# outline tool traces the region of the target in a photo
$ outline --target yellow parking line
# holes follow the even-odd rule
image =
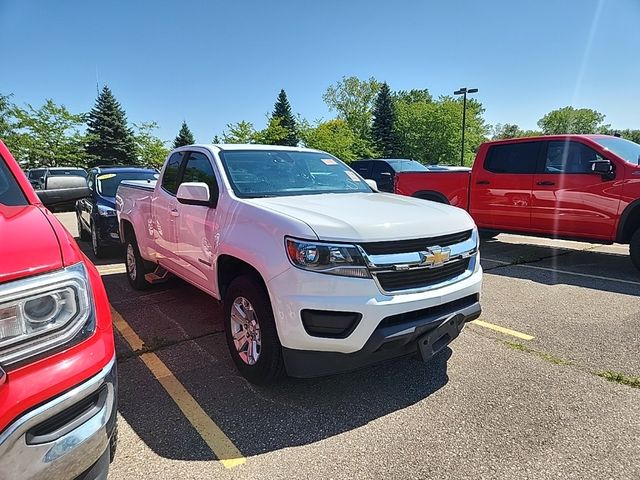
[[[156,354],[152,353],[144,353],[139,357],[168,393],[186,417],[217,457],[225,468],[233,468],[245,463],[246,459],[233,443],[208,415]],[[112,306],[111,311],[114,326],[134,351],[142,349],[145,344],[130,326]]]
[[[475,320],[470,323],[490,329],[498,332],[516,337],[525,340],[529,341],[534,339],[535,337],[530,335],[513,330],[497,325],[487,322],[479,320]]]
[[[100,275],[105,275],[125,273],[126,271],[125,265],[121,264],[112,264],[108,265],[95,265]]]

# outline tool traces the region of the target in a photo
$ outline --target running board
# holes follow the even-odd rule
[[[158,265],[154,271],[150,273],[145,274],[145,280],[152,284],[161,283],[165,281],[170,277],[170,273],[163,267]]]

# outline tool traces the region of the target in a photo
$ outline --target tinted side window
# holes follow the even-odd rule
[[[186,152],[177,152],[172,154],[168,161],[163,174],[161,187],[168,192],[174,195],[177,193],[178,185],[178,177],[180,166]]]
[[[576,142],[550,141],[548,145],[545,163],[544,173],[592,173],[591,163],[597,160],[602,160],[602,157],[594,150],[583,144]]]
[[[372,171],[371,178],[376,181],[379,189],[384,192],[393,192],[393,177],[394,171],[388,163],[380,161],[375,161],[377,162],[372,162]]]
[[[181,183],[186,182],[202,182],[207,184],[212,198],[216,198],[218,191],[218,187],[214,172],[211,163],[205,154],[198,152],[191,152],[186,165]]]
[[[20,187],[2,157],[0,157],[0,204],[7,206],[20,206],[27,205],[28,203]]]
[[[393,175],[394,171],[391,167],[387,162],[382,162],[373,162],[372,172],[372,176],[376,179],[382,176],[383,173],[388,175],[383,176],[388,178]]]
[[[542,142],[524,142],[519,143],[500,145],[495,145],[490,147],[484,163],[484,168],[489,171],[494,173],[517,174],[530,174],[535,173],[537,160]]]
[[[371,162],[365,161],[352,162],[351,166],[355,171],[359,173],[362,177],[366,179],[371,178]]]

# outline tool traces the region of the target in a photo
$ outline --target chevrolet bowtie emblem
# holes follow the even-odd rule
[[[450,258],[451,249],[447,247],[434,246],[429,248],[424,252],[420,252],[421,260],[421,264],[429,266],[439,266],[447,262]]]

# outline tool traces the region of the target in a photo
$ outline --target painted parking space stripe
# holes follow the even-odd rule
[[[475,320],[470,323],[504,334],[512,336],[520,339],[529,341],[534,339],[535,337],[530,335],[507,328],[481,320]]]
[[[546,271],[560,274],[571,275],[587,278],[621,283],[640,286],[640,282],[603,276],[569,271],[533,265],[523,264],[513,264],[509,262],[488,258],[483,258],[482,260],[515,267]],[[490,274],[490,270],[486,273]]]
[[[193,397],[155,353],[150,352],[143,354],[139,357],[171,397],[191,424],[220,461],[224,467],[230,469],[246,463],[246,459],[234,444],[210,417],[206,413]],[[144,344],[142,340],[118,312],[111,306],[112,321],[117,330],[134,351],[143,349]]]
[[[126,268],[124,264],[111,264],[107,265],[95,265],[100,275],[106,275],[126,273]]]

